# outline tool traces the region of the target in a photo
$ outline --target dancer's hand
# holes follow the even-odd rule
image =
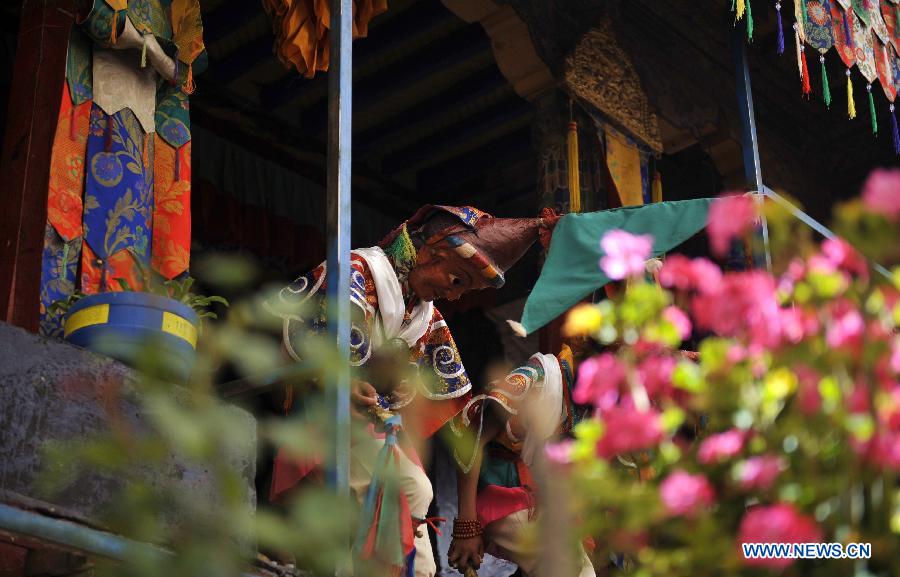
[[[478,536],[473,538],[463,539],[453,538],[448,553],[448,559],[451,565],[462,573],[465,573],[466,568],[471,567],[475,569],[479,568],[482,562],[484,553],[484,543],[482,537]]]
[[[353,380],[351,386],[351,410],[354,416],[361,418],[368,418],[368,412],[369,408],[377,404],[377,392],[373,385],[365,381]]]

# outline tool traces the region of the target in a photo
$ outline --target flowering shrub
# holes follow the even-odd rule
[[[873,262],[895,267],[900,257],[900,171],[876,171],[869,178],[861,199],[838,207],[835,225],[843,238],[816,243],[790,216],[766,206],[772,238],[773,269],[724,272],[709,259],[671,255],[658,273],[660,286],[646,280],[645,270],[636,264],[650,259],[651,241],[620,231],[608,232],[601,241],[606,255],[598,264],[610,278],[627,278],[630,287],[620,297],[573,309],[564,328],[568,336],[586,335],[608,350],[581,363],[573,399],[594,408],[593,417],[576,426],[576,439],[548,447],[547,458],[571,480],[584,533],[598,544],[596,559],[626,558],[640,576],[737,575],[787,571],[794,575],[900,575],[900,266],[890,279],[870,268]],[[707,231],[714,256],[721,257],[751,238],[759,206],[750,196],[730,195],[713,202]],[[783,542],[872,543],[871,560],[744,559],[741,542]],[[679,352],[691,336],[698,340],[699,359]],[[868,262],[849,242],[866,252]]]

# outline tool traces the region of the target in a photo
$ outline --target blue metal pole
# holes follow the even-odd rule
[[[736,74],[736,90],[741,119],[742,135],[742,147],[744,166],[747,185],[756,193],[755,197],[761,208],[765,199],[760,160],[750,74],[744,37],[742,27],[735,26],[733,36],[733,51]],[[769,246],[769,239],[767,221],[763,213],[760,228],[764,247],[766,268],[770,271],[772,267]],[[759,259],[755,259],[759,267]]]
[[[77,524],[73,522],[44,516],[38,513],[0,504],[0,530],[11,533],[28,537],[82,553],[100,556],[115,560],[133,560],[137,557],[146,557],[169,555],[166,551],[116,535]]]
[[[350,367],[349,362],[350,316],[351,186],[352,51],[352,0],[330,0],[331,17],[330,30],[330,59],[328,77],[329,100],[328,105],[326,234],[328,242],[327,263],[327,303],[328,335],[337,343],[340,359],[334,381],[328,390],[332,398],[334,419],[334,462],[328,478],[338,495],[349,497],[350,427]],[[337,567],[337,575],[347,574],[347,567]]]

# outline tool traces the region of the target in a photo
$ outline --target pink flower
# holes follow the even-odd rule
[[[890,366],[891,370],[896,374],[900,374],[900,339],[894,339],[891,347]]]
[[[625,369],[612,353],[604,353],[588,359],[580,364],[575,388],[573,392],[573,400],[580,404],[592,404],[601,409],[613,406],[618,398],[618,391],[625,378]]]
[[[736,428],[722,433],[712,435],[703,441],[698,450],[698,461],[703,464],[719,463],[735,456],[740,453],[743,448],[744,442],[744,433]]]
[[[793,368],[798,380],[798,388],[797,392],[798,406],[803,413],[810,415],[818,412],[821,406],[821,395],[818,387],[820,379],[820,375],[814,370],[804,365],[799,365]]]
[[[549,462],[559,465],[564,465],[572,463],[572,454],[574,443],[570,438],[556,443],[550,443],[545,446],[545,456]]]
[[[601,248],[605,255],[599,262],[601,269],[610,279],[619,280],[641,274],[645,271],[645,262],[652,254],[653,240],[652,235],[633,235],[625,231],[616,229],[605,233],[600,244]]]
[[[872,456],[876,464],[895,471],[900,471],[900,432],[882,431],[877,434],[873,444]]]
[[[707,479],[701,474],[692,475],[682,470],[675,470],[660,484],[660,497],[668,513],[672,515],[694,515],[699,509],[713,504],[715,496],[713,488]]]
[[[744,491],[759,490],[767,490],[772,486],[775,480],[787,466],[781,457],[770,455],[763,455],[750,458],[740,463],[736,469],[739,485]]]
[[[770,348],[780,345],[783,336],[782,325],[782,311],[776,299],[774,279],[767,273],[760,270],[726,274],[716,290],[693,296],[691,304],[692,317],[699,328],[711,330],[721,336],[746,337],[753,346]]]
[[[740,543],[811,543],[820,542],[822,537],[821,531],[812,518],[801,514],[790,504],[779,503],[775,505],[754,507],[746,513],[740,524],[738,539]],[[778,569],[782,569],[790,565],[795,560],[787,558],[758,558],[750,559],[740,555],[745,564]]]
[[[753,199],[747,195],[736,195],[722,196],[712,202],[708,216],[707,233],[710,239],[712,252],[716,255],[721,257],[728,253],[731,240],[741,237],[751,230],[754,223],[756,212]]]
[[[830,348],[838,349],[843,347],[856,345],[860,343],[865,329],[865,324],[862,316],[849,301],[840,301],[834,308],[831,322],[826,331],[826,342]]]
[[[886,218],[894,220],[900,218],[900,169],[877,169],[871,172],[863,190],[862,197],[863,203],[870,212],[883,214]]]
[[[695,290],[706,292],[716,289],[721,281],[721,271],[717,265],[705,258],[690,259],[680,254],[674,254],[667,257],[659,274],[660,283],[664,286],[684,291]]]
[[[659,444],[663,434],[658,413],[652,410],[648,411],[639,411],[632,408],[618,407],[613,407],[602,412],[602,418],[605,426],[603,436],[597,444],[597,452],[601,457],[609,458],[621,453],[653,447]]]
[[[638,369],[638,378],[644,387],[648,395],[652,400],[656,400],[662,397],[670,397],[673,389],[671,380],[672,374],[676,365],[676,360],[670,356],[656,355],[651,355],[642,362]]]
[[[689,319],[682,310],[675,306],[669,306],[662,313],[663,318],[675,327],[682,341],[683,340],[688,339],[691,335],[692,327]]]
[[[864,279],[868,279],[869,272],[866,260],[851,246],[844,239],[827,239],[822,244],[822,255],[837,268],[853,275],[856,275]]]

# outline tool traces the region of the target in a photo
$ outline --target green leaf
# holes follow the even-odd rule
[[[133,289],[127,279],[121,277],[117,277],[113,280],[118,283],[119,287],[122,291],[129,292],[133,292]]]

